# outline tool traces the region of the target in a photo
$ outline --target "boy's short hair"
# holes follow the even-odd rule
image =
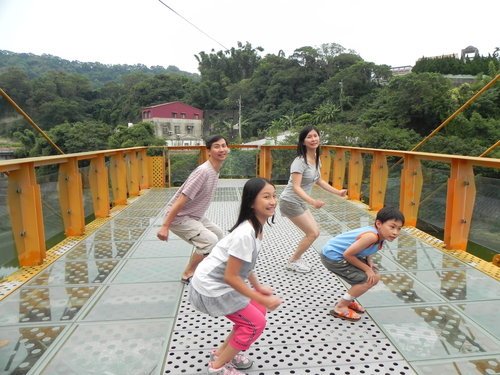
[[[402,212],[397,209],[393,207],[387,207],[387,206],[378,211],[378,212],[376,216],[376,222],[377,220],[383,223],[389,220],[401,221],[404,226],[405,220],[405,218]]]
[[[224,139],[226,143],[226,145],[228,145],[228,141],[227,140],[224,136],[220,135],[214,135],[212,136],[206,140],[206,147],[207,149],[211,149],[212,144],[222,139]]]

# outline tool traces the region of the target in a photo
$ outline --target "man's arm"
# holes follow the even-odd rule
[[[180,210],[185,206],[189,199],[187,196],[181,193],[174,203],[172,205],[167,215],[166,216],[162,225],[157,233],[157,237],[161,240],[168,241],[169,228],[172,222],[175,218]]]

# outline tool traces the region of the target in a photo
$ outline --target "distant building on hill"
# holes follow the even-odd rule
[[[155,135],[165,139],[168,146],[178,146],[200,145],[204,144],[203,137],[203,110],[197,108],[181,102],[175,101],[142,108],[142,122],[153,122],[155,130]]]
[[[436,59],[453,58],[458,59],[458,54],[456,53],[452,53],[448,54],[445,54],[433,56],[426,56],[422,58],[431,59]]]
[[[450,79],[453,86],[459,86],[466,83],[472,83],[476,81],[477,77],[473,75],[457,75],[445,74],[444,77]]]
[[[0,147],[0,160],[2,160],[13,159],[14,157],[15,149],[10,147]]]
[[[475,47],[470,45],[470,46],[467,47],[461,50],[461,59],[464,60],[468,58],[474,58],[479,56],[479,50]]]
[[[407,66],[391,67],[390,69],[393,75],[394,76],[398,76],[405,75],[411,73],[412,69],[412,66],[408,65]]]

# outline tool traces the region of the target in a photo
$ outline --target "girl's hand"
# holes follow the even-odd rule
[[[269,310],[272,311],[276,309],[283,301],[282,299],[276,296],[266,296],[263,301],[263,305]]]
[[[313,204],[311,205],[315,208],[318,209],[324,206],[325,204],[326,203],[320,200],[314,200]]]
[[[259,285],[255,287],[254,286],[255,290],[264,295],[271,295],[273,294],[273,290],[270,286],[264,285]]]

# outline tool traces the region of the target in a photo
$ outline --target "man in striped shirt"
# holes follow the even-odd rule
[[[223,236],[223,232],[219,227],[204,216],[215,194],[220,171],[229,151],[226,139],[222,136],[216,135],[207,140],[206,145],[208,150],[209,158],[206,162],[197,167],[188,177],[169,202],[167,208],[163,224],[157,233],[157,237],[161,240],[168,241],[169,230],[195,247],[194,251],[182,275],[181,282],[188,284],[197,266]]]

